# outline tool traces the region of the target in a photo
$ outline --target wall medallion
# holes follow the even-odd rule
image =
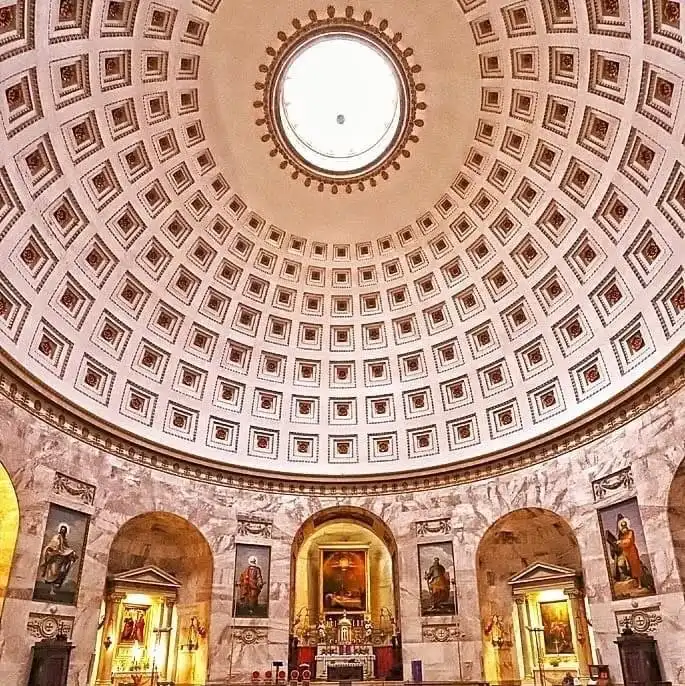
[[[39,639],[54,639],[59,635],[63,635],[70,639],[72,634],[74,622],[74,617],[52,614],[30,613],[27,624],[27,632],[33,637]]]

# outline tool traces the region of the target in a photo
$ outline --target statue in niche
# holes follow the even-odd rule
[[[67,539],[70,527],[65,523],[59,523],[57,532],[52,536],[44,547],[41,559],[40,573],[43,581],[51,586],[50,594],[54,595],[64,582],[77,557],[76,553],[70,546]]]

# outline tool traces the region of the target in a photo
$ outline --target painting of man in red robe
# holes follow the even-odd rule
[[[614,599],[632,598],[656,593],[637,501],[635,498],[602,510],[599,514],[605,543],[605,550]]]
[[[266,618],[268,614],[268,597],[270,552],[270,547],[242,544],[237,544],[236,551],[235,585],[234,600],[234,617],[257,617]]]

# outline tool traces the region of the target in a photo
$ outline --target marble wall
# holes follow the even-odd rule
[[[669,529],[669,487],[685,453],[685,391],[681,391],[611,434],[541,465],[496,478],[438,490],[352,498],[312,497],[234,490],[158,472],[93,449],[44,424],[4,398],[0,399],[0,458],[14,482],[20,506],[20,532],[0,630],[0,684],[12,686],[26,683],[30,646],[39,636],[42,618],[54,615],[72,624],[73,655],[69,686],[85,686],[94,648],[110,548],[119,528],[129,519],[145,512],[162,511],[186,517],[205,536],[214,557],[208,642],[210,680],[243,675],[287,655],[291,542],[301,524],[313,513],[325,507],[349,503],[372,511],[390,525],[398,543],[401,619],[407,677],[410,659],[422,659],[425,679],[455,679],[461,673],[465,679],[481,676],[482,622],[479,609],[476,553],[483,534],[501,517],[519,508],[540,507],[560,514],[573,528],[581,555],[599,653],[619,682],[620,670],[615,644],[618,618],[644,609],[659,643],[666,679],[685,686],[685,595]],[[49,501],[91,513],[92,519],[77,608],[31,601]],[[612,601],[597,518],[597,508],[634,495],[639,501],[658,595],[637,600]],[[416,542],[453,539],[460,617],[420,618]],[[234,550],[237,541],[272,545],[270,619],[231,620]],[[676,508],[685,505],[685,492],[670,503]],[[72,480],[66,489],[57,474]],[[252,519],[263,525],[246,526]]]

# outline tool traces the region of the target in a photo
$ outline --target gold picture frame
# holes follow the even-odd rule
[[[152,606],[132,603],[124,603],[123,605],[120,624],[118,630],[118,643],[121,645],[132,644],[137,642],[142,645],[146,645],[148,636],[150,631],[150,610]]]
[[[320,548],[319,569],[319,587],[320,609],[323,614],[369,613],[370,570],[369,565],[369,545],[325,545]]]

